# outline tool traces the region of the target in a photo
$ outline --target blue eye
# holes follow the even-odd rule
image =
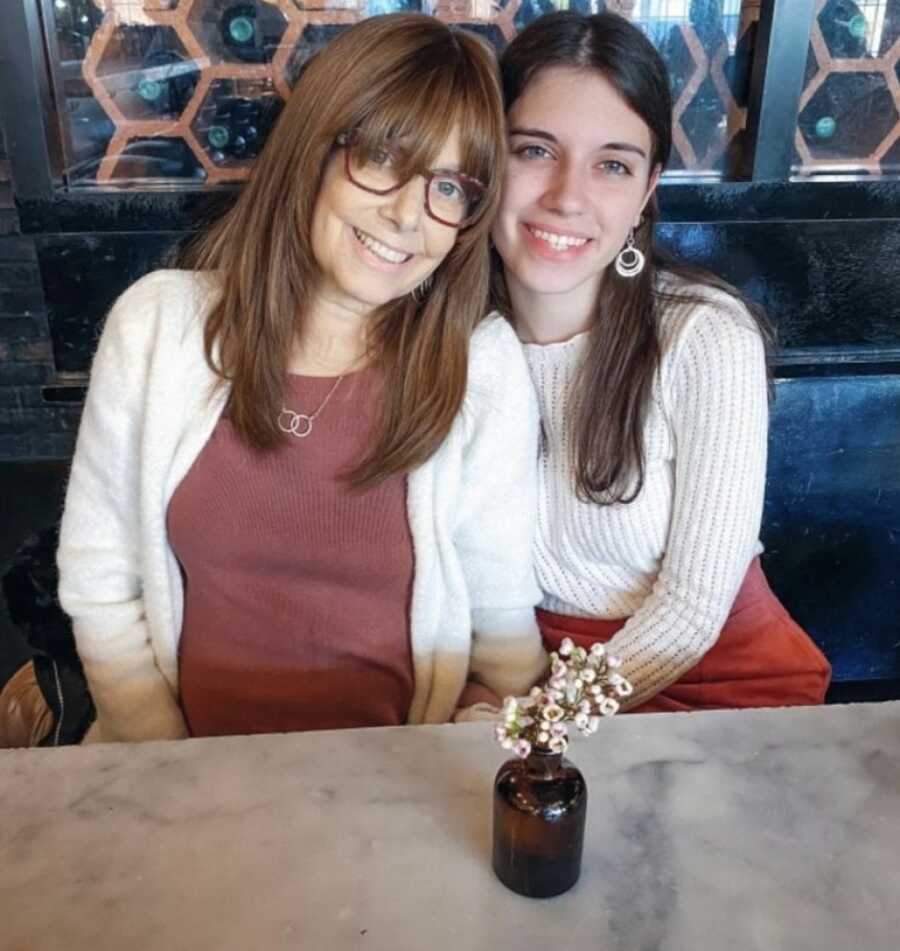
[[[535,159],[540,159],[550,157],[550,153],[543,146],[531,144],[532,145],[524,145],[514,150],[514,154],[518,157],[528,160]]]
[[[467,192],[459,180],[451,174],[442,174],[441,176],[433,178],[431,184],[431,199],[444,205],[451,204],[455,206],[464,206],[467,202]]]
[[[606,171],[613,175],[619,176],[622,175],[631,175],[630,169],[624,163],[614,160],[606,160],[601,163],[601,167]]]
[[[456,182],[450,179],[441,179],[436,182],[436,186],[443,197],[453,199],[461,198],[463,193],[461,189]]]

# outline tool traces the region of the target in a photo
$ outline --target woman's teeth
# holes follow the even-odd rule
[[[565,236],[549,232],[535,228],[529,228],[530,232],[535,236],[551,245],[555,250],[565,250],[570,248],[583,246],[590,239],[584,238],[578,238],[570,236]]]
[[[398,264],[403,263],[411,258],[412,254],[405,254],[395,250],[383,244],[364,232],[354,228],[353,230],[356,237],[363,245],[378,257],[390,263]]]

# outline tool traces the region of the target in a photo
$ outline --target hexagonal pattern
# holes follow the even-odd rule
[[[176,32],[170,25],[126,25],[117,28],[104,48],[96,66],[96,75],[103,89],[104,96],[98,96],[109,114],[116,120],[177,119],[189,103],[200,76],[200,69],[188,55]]]
[[[95,165],[97,182],[126,179],[136,169],[145,180],[148,169],[182,169],[174,179],[205,179],[209,184],[245,178],[279,100],[286,99],[301,63],[339,31],[365,17],[400,10],[422,10],[448,22],[462,24],[485,36],[499,51],[528,23],[545,12],[566,7],[587,12],[605,8],[635,20],[657,44],[672,70],[675,120],[672,170],[689,172],[721,170],[729,148],[739,141],[746,117],[746,90],[760,0],[744,0],[739,22],[723,18],[724,0],[675,5],[663,0],[450,0],[68,0],[67,15],[73,21],[73,58],[78,59],[77,38],[86,46],[82,64],[83,79],[114,127],[104,154]],[[158,153],[147,144],[155,139],[164,140]],[[185,147],[196,162],[196,167],[182,159]],[[63,34],[57,16],[57,39]]]
[[[258,154],[283,104],[283,100],[278,95],[271,80],[231,78],[221,78],[210,83],[205,96],[195,113],[191,125],[191,131],[210,162],[220,169],[244,171]]]
[[[193,0],[186,18],[188,26],[213,63],[254,64],[270,64],[280,48],[288,25],[286,14],[274,3],[249,0]]]
[[[829,173],[897,174],[897,144],[900,139],[900,0],[817,0],[816,15],[812,30],[810,63],[816,66],[807,70],[795,142],[798,161],[795,171],[801,175]]]
[[[831,73],[800,114],[799,123],[801,133],[812,156],[826,158],[837,153],[850,160],[866,160],[898,123],[898,113],[882,73],[853,72],[843,74]]]

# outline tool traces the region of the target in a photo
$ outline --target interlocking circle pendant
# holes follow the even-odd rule
[[[306,414],[299,414],[287,409],[283,409],[278,418],[278,425],[281,431],[299,438],[305,438],[311,433],[313,426],[313,418]]]
[[[635,245],[633,232],[630,232],[626,246],[615,259],[615,268],[617,273],[624,278],[632,278],[641,273],[645,264],[645,256]]]

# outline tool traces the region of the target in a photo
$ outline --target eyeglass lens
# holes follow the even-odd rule
[[[477,205],[478,198],[472,194],[465,179],[451,171],[433,170],[426,173],[426,209],[431,216],[446,224],[459,225],[471,215]],[[365,157],[359,148],[350,145],[348,153],[348,170],[352,181],[363,188],[386,193],[402,185],[397,169],[399,163],[385,150],[376,150]]]

